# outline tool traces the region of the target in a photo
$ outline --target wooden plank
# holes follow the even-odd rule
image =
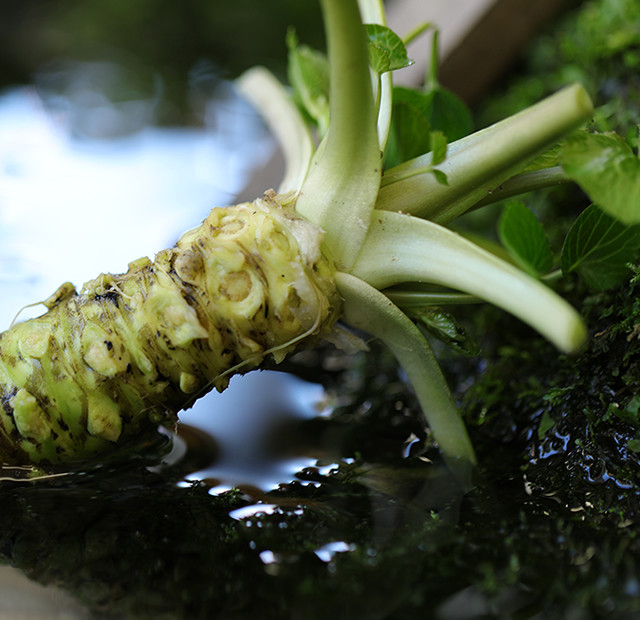
[[[567,4],[567,0],[389,0],[387,9],[388,25],[402,36],[409,32],[422,22],[432,22],[440,28],[440,81],[471,104],[509,67],[517,54],[538,30],[547,21]],[[427,36],[419,39],[409,46],[409,55],[416,61],[414,66],[396,73],[395,83],[415,86],[422,83],[430,57],[431,38]]]

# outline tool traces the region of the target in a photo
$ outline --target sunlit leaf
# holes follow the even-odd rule
[[[584,132],[578,132],[567,140],[562,151],[562,166],[567,175],[578,183],[589,196],[591,200],[612,216],[627,224],[640,223],[640,162],[628,145],[617,134],[591,134]]]
[[[640,225],[626,225],[611,216],[593,204],[577,217],[567,236],[562,251],[562,269],[565,274],[577,272],[590,287],[599,290],[609,288],[621,282],[629,273],[628,265],[637,259],[640,248]]]
[[[408,58],[406,48],[401,38],[390,29],[384,26],[377,24],[368,24],[365,26],[369,45],[369,55],[370,63],[374,71],[379,75],[386,72],[400,69],[411,65],[414,62]]]
[[[517,263],[526,271],[534,276],[539,276],[551,271],[553,259],[550,246],[541,224],[533,212],[522,203],[518,201],[510,201],[505,207],[501,216],[498,229],[501,242],[507,249]]]

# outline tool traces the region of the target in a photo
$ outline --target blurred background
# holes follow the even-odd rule
[[[318,3],[292,0],[272,0],[268,3],[244,0],[229,3],[193,0],[177,3],[143,0],[134,3],[115,1],[106,3],[98,0],[4,0],[0,9],[0,87],[35,79],[40,87],[62,88],[60,71],[71,62],[106,63],[112,68],[95,75],[96,85],[107,87],[114,102],[154,99],[153,121],[161,125],[198,124],[201,120],[203,98],[216,80],[233,78],[250,66],[264,63],[282,76],[285,69],[285,34],[289,25],[294,24],[301,39],[316,47],[323,47],[323,37]],[[49,80],[42,77],[51,73]]]

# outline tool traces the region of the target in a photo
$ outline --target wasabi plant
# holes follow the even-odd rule
[[[68,282],[45,302],[46,314],[14,325],[0,336],[0,454],[3,462],[51,464],[82,460],[107,449],[151,424],[174,425],[177,413],[212,388],[224,389],[232,375],[277,362],[321,338],[346,343],[343,326],[352,326],[384,341],[397,357],[417,395],[429,427],[449,465],[464,473],[475,464],[474,452],[456,406],[423,332],[412,319],[428,307],[482,300],[494,303],[532,326],[564,352],[576,351],[586,339],[586,328],[577,313],[531,270],[531,263],[548,268],[546,259],[538,260],[537,227],[515,206],[502,226],[506,242],[524,269],[452,231],[447,224],[470,209],[570,177],[590,188],[604,169],[611,171],[610,136],[583,136],[569,141],[563,170],[558,155],[538,157],[590,119],[593,105],[582,87],[574,84],[521,113],[473,134],[460,130],[471,122],[463,104],[437,83],[435,62],[424,92],[392,88],[391,72],[409,65],[403,40],[386,28],[380,0],[321,0],[327,36],[328,56],[301,46],[292,32],[289,37],[291,89],[284,88],[265,68],[254,68],[238,79],[239,88],[261,111],[282,146],[287,166],[280,187],[251,202],[213,210],[202,225],[184,234],[174,248],[132,262],[124,275],[104,274],[85,284],[80,293]],[[626,213],[625,231],[638,222],[638,179],[629,181],[626,146],[616,143],[619,175],[637,191]],[[585,265],[575,244],[566,272]]]

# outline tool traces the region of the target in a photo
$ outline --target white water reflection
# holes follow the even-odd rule
[[[251,485],[265,491],[276,488],[279,484],[293,480],[296,473],[307,467],[315,465],[316,459],[310,455],[283,452],[282,442],[273,433],[286,432],[289,423],[317,417],[320,413],[319,405],[325,395],[322,387],[283,373],[271,371],[255,371],[241,377],[234,377],[225,391],[220,394],[212,394],[196,402],[193,408],[181,414],[181,420],[204,430],[219,442],[220,451],[217,460],[210,468],[193,474],[190,478],[196,480],[207,478],[219,479],[225,486]]]
[[[216,126],[226,126],[226,131],[148,127],[129,135],[103,140],[74,138],[65,117],[59,117],[47,110],[32,86],[0,94],[0,300],[0,326],[7,327],[21,307],[46,298],[64,281],[71,281],[78,287],[102,272],[123,272],[130,261],[144,255],[152,257],[158,250],[171,246],[182,232],[199,224],[213,206],[228,204],[248,180],[253,169],[263,164],[274,148],[258,117],[239,101],[228,96],[223,109],[217,111]],[[40,313],[41,309],[27,311],[28,316]]]

